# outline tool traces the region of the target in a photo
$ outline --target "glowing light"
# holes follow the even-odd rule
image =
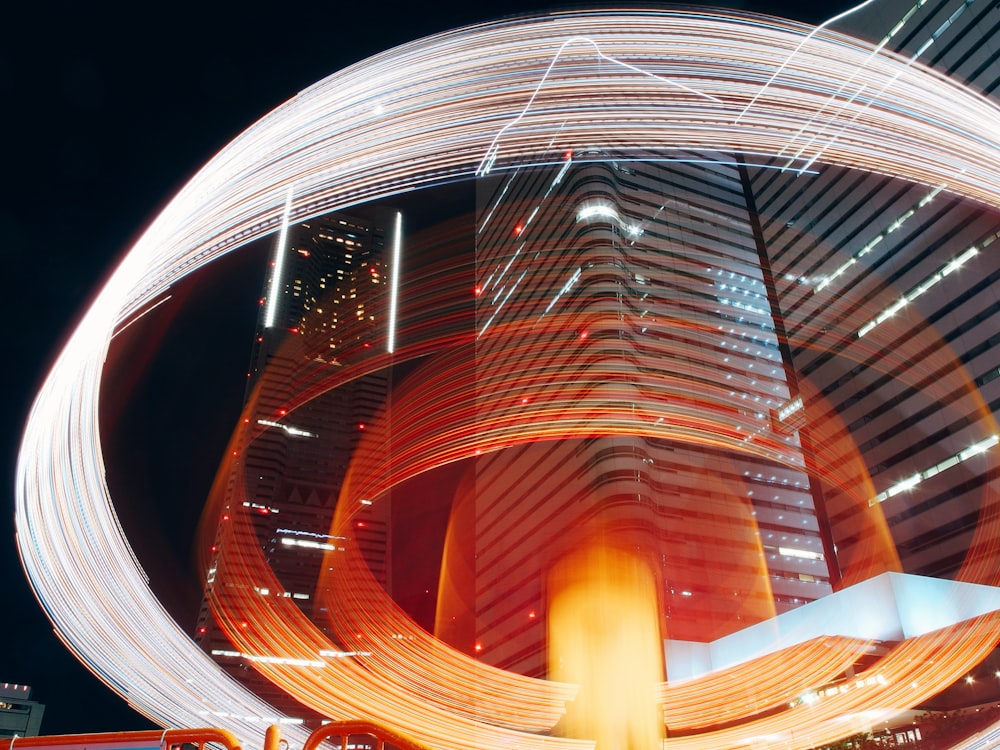
[[[263,426],[268,426],[280,429],[290,436],[297,437],[308,437],[317,438],[317,434],[292,426],[261,418],[258,418],[257,423]]]
[[[584,221],[593,218],[607,218],[616,221],[620,221],[620,218],[615,208],[606,203],[594,203],[582,206],[577,213],[577,222]]]
[[[569,736],[596,740],[598,747],[614,747],[622,743],[637,750],[660,750],[664,723],[655,699],[654,688],[663,678],[662,639],[659,631],[656,586],[650,570],[642,560],[623,551],[587,546],[581,552],[572,554],[554,567],[550,582],[549,668],[556,680],[580,685],[580,691],[567,711],[564,721]]]
[[[275,253],[271,283],[267,294],[265,316],[265,328],[274,327],[276,314],[282,287],[288,232],[293,202],[293,191],[289,185],[281,221],[281,227],[275,249]]]
[[[782,421],[786,420],[788,417],[804,408],[803,399],[799,396],[789,402],[778,411],[778,418]]]
[[[928,479],[973,457],[982,454],[1000,442],[1000,435],[991,435],[956,454],[932,466],[893,485],[869,500],[869,505],[882,502],[890,498],[914,488],[923,480]]]
[[[804,559],[819,560],[823,560],[823,554],[818,552],[794,548],[784,547],[779,547],[778,552],[780,555]]]
[[[392,272],[390,289],[389,329],[387,339],[387,350],[390,354],[394,352],[396,343],[396,320],[398,312],[398,293],[401,257],[402,235],[402,213],[396,212],[395,219],[392,264]]]

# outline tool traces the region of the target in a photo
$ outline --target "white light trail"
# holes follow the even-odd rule
[[[275,656],[249,654],[244,652],[225,649],[213,649],[211,653],[218,656],[225,656],[235,658],[242,658],[252,662],[287,665],[305,667],[324,668],[328,665],[323,660],[293,659]]]
[[[584,44],[593,46],[599,61],[605,61],[619,65],[626,69],[644,76],[647,76],[692,94],[721,104],[720,100],[714,96],[690,87],[675,79],[664,76],[650,70],[637,67],[604,53],[594,39],[586,37],[574,37],[565,41],[555,54],[524,107],[513,120],[502,127],[491,142],[476,172],[476,176],[484,176],[489,173],[497,158],[499,151],[499,143],[506,131],[519,123],[528,113],[538,95],[566,48],[573,44]]]
[[[133,324],[143,317],[171,299],[172,299],[172,295],[167,295],[156,301],[128,320],[126,323],[116,330],[113,336],[117,336],[127,329]]]
[[[896,483],[869,500],[869,507],[914,488],[922,481],[928,479],[973,457],[984,453],[992,447],[1000,443],[1000,435],[991,435],[956,454],[924,470]]]
[[[308,437],[317,438],[317,434],[292,426],[265,419],[259,418],[256,422],[263,426],[268,426],[280,429],[290,436],[297,437]]]
[[[287,251],[287,240],[293,199],[292,188],[289,186],[281,222],[281,227],[275,249],[271,281],[266,300],[265,328],[272,328],[275,323],[275,319],[282,288],[285,258]]]
[[[883,323],[890,319],[904,307],[924,294],[939,283],[947,276],[960,268],[980,251],[977,246],[970,246],[958,256],[952,259],[933,274],[927,277],[882,311],[874,318],[859,329],[857,333],[858,338],[862,338]],[[987,247],[1000,237],[1000,231],[983,240],[980,244],[982,248]]]
[[[871,4],[875,0],[863,0],[865,1],[825,21],[813,29],[802,39],[791,53],[778,67],[769,79],[745,106],[733,123],[738,125],[740,121],[764,94],[767,90],[789,65],[792,60],[813,37],[823,29],[840,20]]]
[[[282,537],[280,541],[282,545],[289,546],[295,546],[326,551],[335,551],[338,549],[336,545],[328,543],[315,541],[308,539],[295,539],[286,537]]]
[[[390,300],[387,343],[387,350],[390,354],[395,351],[396,323],[398,311],[398,293],[400,270],[402,238],[402,214],[398,211],[395,216],[392,264],[392,272],[390,284]]]

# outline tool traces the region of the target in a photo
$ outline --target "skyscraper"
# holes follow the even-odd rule
[[[503,415],[562,401],[566,434],[477,458],[475,472],[476,532],[453,536],[454,543],[475,545],[477,645],[484,660],[525,674],[546,675],[546,573],[576,546],[603,543],[635,549],[655,574],[663,635],[682,640],[711,640],[830,593],[830,578],[798,433],[776,416],[793,400],[779,346],[764,264],[756,246],[738,163],[725,154],[694,154],[663,160],[651,154],[566,153],[556,166],[520,169],[482,183],[477,244],[477,409],[484,424]],[[496,387],[518,371],[516,391]],[[572,415],[575,404],[587,414]]]
[[[313,616],[315,591],[324,553],[343,548],[343,540],[329,535],[337,498],[360,433],[384,405],[389,383],[385,371],[349,378],[331,390],[318,387],[337,373],[361,362],[374,347],[381,351],[386,345],[387,247],[397,220],[389,209],[361,210],[354,214],[338,213],[291,225],[278,238],[263,289],[257,329],[253,343],[241,434],[246,441],[236,462],[225,465],[222,503],[227,521],[236,502],[252,520],[253,536],[242,541],[260,547],[283,590],[256,587],[260,596],[291,597],[308,616]],[[245,584],[228,580],[215,562],[217,550],[213,544],[206,582],[208,595],[200,612],[196,637],[219,661],[283,708],[287,700],[248,670],[247,662],[264,655],[236,652],[214,622],[209,602],[215,587]],[[356,537],[380,584],[389,585],[387,504],[371,509]]]

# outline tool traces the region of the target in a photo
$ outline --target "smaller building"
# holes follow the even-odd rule
[[[29,736],[38,736],[45,706],[35,701],[30,700],[31,686],[0,682],[0,737]]]

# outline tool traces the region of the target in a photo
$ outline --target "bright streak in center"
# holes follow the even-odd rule
[[[394,353],[397,310],[397,302],[401,249],[402,217],[401,212],[396,212],[395,223],[390,289],[390,304],[387,343],[387,353]]]
[[[292,200],[292,189],[289,188],[283,213],[281,227],[275,251],[274,268],[267,297],[267,306],[265,318],[265,328],[270,328],[274,326],[277,304],[283,273],[284,259],[290,219]]]

